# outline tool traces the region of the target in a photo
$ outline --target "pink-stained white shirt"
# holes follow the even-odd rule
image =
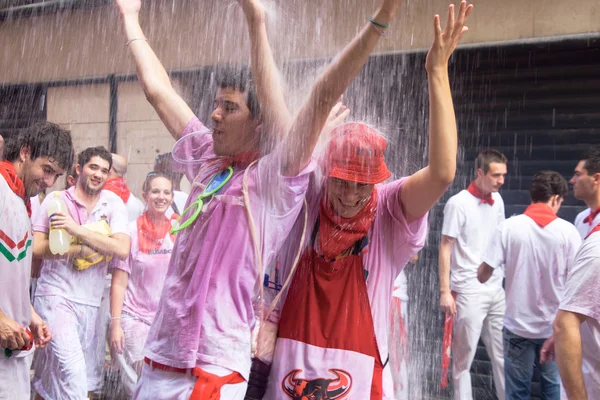
[[[166,234],[160,247],[146,254],[139,249],[137,221],[133,221],[128,225],[131,242],[131,249],[129,257],[125,260],[113,260],[112,266],[117,269],[123,270],[129,275],[127,288],[124,299],[122,311],[139,319],[146,323],[151,324],[157,309],[165,279],[174,244],[169,233]]]
[[[28,327],[31,320],[31,306],[29,295],[32,255],[32,235],[31,224],[23,199],[14,193],[2,175],[0,176],[0,309],[8,317],[24,327]],[[15,352],[15,357],[23,357],[33,352],[36,346],[32,350]],[[4,354],[0,352],[0,363],[5,359]]]
[[[576,257],[575,264],[568,274],[563,298],[560,305],[561,310],[577,313],[587,317],[585,321],[581,326],[582,354],[583,373],[588,399],[600,399],[600,233],[594,233],[585,240]]]
[[[410,258],[421,250],[424,246],[428,230],[427,214],[408,224],[403,212],[400,198],[401,190],[407,178],[401,178],[390,183],[377,185],[377,203],[375,217],[368,234],[368,251],[362,255],[366,277],[366,283],[377,341],[383,364],[388,359],[388,334],[390,309],[395,280],[403,270]],[[302,214],[297,222],[278,259],[281,267],[282,281],[287,277],[298,249],[301,245],[300,240],[304,226],[304,217]],[[305,237],[305,244],[309,243],[316,220],[319,214],[319,209],[321,198],[321,189],[320,178],[313,176],[306,197],[309,210],[307,231]]]
[[[494,204],[481,203],[481,200],[466,190],[462,191],[451,197],[445,205],[442,234],[456,239],[452,248],[451,261],[451,289],[458,293],[476,293],[488,290],[499,290],[502,286],[503,273],[502,268],[496,268],[492,276],[485,284],[481,284],[476,277],[479,266],[483,260],[484,253],[495,229],[505,218],[505,212],[503,200],[499,193],[492,193]]]
[[[257,294],[258,270],[255,245],[251,237],[247,214],[243,199],[242,188],[244,170],[236,168],[230,181],[206,205],[192,226],[178,233],[158,309],[146,344],[145,355],[156,362],[180,368],[192,368],[199,362],[216,365],[236,371],[248,380],[251,355],[251,331],[255,324],[253,304]],[[278,148],[249,167],[247,180],[251,212],[259,239],[259,250],[265,266],[269,264],[281,247],[301,209],[310,173],[314,167],[313,161],[299,175],[292,177],[281,177],[279,149]],[[215,162],[212,134],[197,118],[192,118],[174,149],[174,170],[185,173],[192,186],[188,204],[196,199],[209,181],[219,169],[222,161]],[[195,160],[195,163],[178,163],[182,160]]]
[[[580,235],[582,240],[585,239],[591,230],[600,223],[600,213],[595,216],[591,224],[583,221],[591,214],[591,210],[592,209],[588,208],[577,215],[575,219],[574,224],[578,231]]]
[[[553,332],[552,323],[563,295],[564,287],[568,271],[573,267],[575,256],[581,245],[581,240],[576,229],[571,223],[559,218],[542,228],[528,216],[522,214],[508,219],[498,225],[483,257],[483,261],[493,268],[498,268],[504,266],[505,272],[506,309],[504,321],[504,325],[508,330],[521,337],[532,339],[543,339],[551,337]]]
[[[83,271],[79,271],[74,268],[70,259],[64,258],[57,259],[46,259],[42,261],[41,273],[37,283],[35,296],[48,296],[57,295],[74,302],[92,306],[100,307],[108,264],[105,260]],[[65,202],[70,215],[77,224],[84,225],[88,223],[98,222],[105,219],[110,227],[112,236],[119,233],[128,234],[128,216],[126,206],[119,197],[108,191],[101,191],[100,196],[92,212],[88,215],[86,207],[75,199],[75,186],[60,192],[60,196]],[[49,233],[48,203],[54,196],[47,196],[42,203],[33,225],[33,230],[38,232]]]

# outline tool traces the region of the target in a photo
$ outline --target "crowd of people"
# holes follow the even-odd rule
[[[173,88],[169,76],[146,39],[139,22],[140,0],[116,0],[139,81],[147,98],[176,142],[171,153],[159,156],[142,184],[143,202],[132,193],[126,179],[127,159],[100,146],[87,148],[75,156],[70,132],[51,122],[38,123],[6,139],[0,164],[0,285],[0,399],[75,399],[96,398],[104,392],[105,348],[109,347],[111,368],[118,372],[118,398],[202,400],[235,399],[408,399],[405,266],[416,261],[429,233],[428,214],[453,182],[456,171],[458,139],[448,71],[449,59],[465,33],[473,6],[462,0],[457,11],[451,4],[444,29],[437,14],[433,19],[434,40],[425,62],[429,87],[429,163],[410,176],[394,178],[385,163],[386,140],[376,128],[360,122],[346,122],[349,112],[338,100],[360,71],[397,12],[401,0],[384,0],[357,34],[319,76],[298,112],[289,111],[265,27],[266,14],[259,0],[237,0],[245,15],[250,39],[250,69],[232,69],[219,73],[209,130]],[[478,155],[474,182],[446,202],[439,253],[440,309],[448,315],[447,331],[455,399],[472,399],[470,371],[480,335],[490,355],[498,398],[529,399],[534,365],[540,369],[543,399],[600,399],[600,254],[596,245],[600,237],[600,148],[583,155],[571,180],[575,196],[588,204],[573,225],[556,215],[569,190],[566,180],[554,171],[540,171],[532,178],[531,204],[523,214],[506,219],[500,190],[507,172],[507,157],[489,148]],[[41,195],[65,174],[65,189]],[[59,233],[70,237],[63,252],[54,248]],[[183,175],[192,183],[189,195],[180,190]]]

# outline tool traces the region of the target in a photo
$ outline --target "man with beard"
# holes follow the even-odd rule
[[[55,124],[44,122],[33,126],[8,139],[5,150],[5,161],[0,162],[0,288],[0,349],[3,353],[0,357],[0,399],[21,400],[30,398],[30,368],[33,351],[33,340],[40,349],[47,344],[51,337],[50,331],[45,323],[31,307],[29,293],[32,256],[31,245],[30,198],[45,188],[53,185],[58,177],[70,167],[73,158],[70,132]]]
[[[573,193],[576,198],[585,202],[588,208],[577,215],[574,224],[581,236],[581,239],[585,239],[592,229],[600,223],[600,147],[594,147],[584,154],[578,163],[575,169],[574,174],[570,181],[573,186]]]
[[[103,147],[91,147],[79,154],[76,172],[79,177],[75,185],[69,189],[47,197],[41,206],[37,217],[33,224],[34,234],[34,254],[43,259],[42,270],[37,286],[34,303],[36,309],[55,333],[53,344],[43,350],[36,361],[33,384],[38,395],[45,399],[86,399],[88,392],[99,389],[101,378],[96,367],[96,344],[94,339],[98,310],[100,306],[109,257],[124,259],[129,255],[130,243],[127,228],[127,211],[122,201],[110,193],[103,190],[112,162],[112,155]],[[65,255],[53,255],[49,249],[49,227],[53,229],[64,229],[75,239]],[[67,204],[68,213],[58,212],[48,217],[48,203],[57,195]]]

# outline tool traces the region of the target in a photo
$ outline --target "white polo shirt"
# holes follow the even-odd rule
[[[595,216],[591,224],[584,222],[584,220],[591,214],[591,210],[592,209],[588,208],[581,212],[576,216],[574,224],[578,231],[580,235],[582,240],[585,239],[591,230],[600,223],[600,213]]]
[[[444,207],[444,218],[442,230],[442,234],[455,239],[452,251],[451,262],[451,289],[458,293],[475,293],[487,290],[495,290],[502,287],[503,271],[498,267],[492,276],[485,284],[481,284],[477,278],[478,268],[482,261],[488,242],[497,226],[505,219],[503,200],[499,193],[492,193],[493,205],[482,203],[480,199],[474,196],[466,190],[463,190],[450,198]]]
[[[600,399],[600,232],[596,232],[586,239],[578,252],[573,268],[569,271],[565,287],[565,292],[559,308],[563,310],[585,315],[587,319],[581,326],[583,372],[587,393],[589,399]]]
[[[568,271],[572,268],[576,254],[581,245],[581,240],[576,229],[571,223],[559,218],[551,222],[543,228],[527,215],[522,214],[505,220],[497,227],[482,260],[494,269],[504,265],[505,276],[506,306],[504,325],[509,331],[521,337],[533,339],[545,339],[551,337],[553,333],[552,324],[563,296],[564,287]]]

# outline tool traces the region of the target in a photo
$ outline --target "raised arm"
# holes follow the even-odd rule
[[[429,165],[408,178],[401,192],[401,199],[404,211],[409,221],[419,218],[429,211],[447,189],[454,179],[456,168],[457,146],[457,133],[455,116],[448,74],[448,61],[463,35],[468,29],[465,25],[466,21],[472,10],[473,6],[462,0],[456,20],[453,4],[449,7],[447,24],[443,32],[441,28],[439,15],[434,16],[434,42],[428,53],[426,61],[426,69],[428,74],[429,96]]]
[[[282,166],[283,175],[292,176],[298,174],[309,162],[321,131],[331,110],[345,90],[363,67],[382,33],[383,29],[368,21],[360,32],[342,51],[327,68],[314,84],[308,100],[301,108],[298,115],[292,125],[290,132],[284,140],[282,149],[284,158]],[[393,18],[400,4],[400,0],[383,0],[382,4],[372,17],[379,25],[387,25]]]
[[[582,348],[580,328],[585,319],[584,315],[562,310],[559,310],[553,324],[556,359],[562,383],[569,400],[586,400],[587,396],[583,378],[582,365]]]
[[[267,35],[264,9],[259,0],[238,0],[246,17],[251,45],[251,61],[252,75],[255,82],[256,92],[260,105],[264,124],[267,131],[282,136],[287,133],[293,120],[286,104],[280,75],[274,59]]]
[[[152,105],[162,121],[173,137],[177,140],[194,114],[190,108],[176,92],[165,69],[152,49],[146,39],[139,22],[139,14],[141,6],[141,0],[115,0],[120,12],[126,36],[126,43],[134,59],[137,75],[147,99]]]

